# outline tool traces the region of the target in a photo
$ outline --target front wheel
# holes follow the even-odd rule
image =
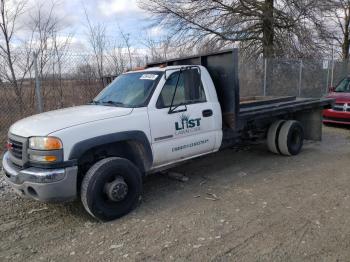
[[[82,182],[81,191],[81,200],[87,212],[91,214],[94,217],[102,221],[108,221],[116,219],[130,212],[137,204],[140,198],[142,190],[142,177],[140,171],[133,163],[126,159],[115,157],[111,157],[102,160],[96,163],[89,169]]]

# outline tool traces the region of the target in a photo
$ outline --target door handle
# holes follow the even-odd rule
[[[213,111],[211,109],[207,109],[202,111],[202,116],[205,117],[209,117],[213,115]]]

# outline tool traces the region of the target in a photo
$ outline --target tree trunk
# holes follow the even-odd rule
[[[273,15],[274,7],[274,0],[265,0],[265,5],[263,11],[263,22],[262,20],[263,26],[263,39],[262,43],[263,49],[263,58],[268,60],[263,64],[266,66],[265,70],[266,76],[264,80],[267,83],[263,83],[266,85],[266,95],[273,95],[272,91],[273,81],[273,67],[274,47],[274,19]]]
[[[2,2],[1,9],[1,13],[2,27],[2,31],[5,43],[6,53],[8,66],[10,70],[11,76],[10,82],[13,86],[11,87],[14,88],[14,92],[16,96],[20,111],[21,116],[23,116],[24,109],[24,105],[22,97],[22,91],[19,85],[18,84],[17,79],[14,68],[12,54],[10,46],[10,38],[8,34],[7,27],[7,23],[5,15],[4,2]]]
[[[349,58],[349,49],[350,45],[349,38],[349,31],[348,33],[349,28],[347,28],[347,32],[344,34],[344,38],[342,46],[342,55],[343,61],[347,61]]]
[[[265,5],[263,11],[263,22],[262,20],[263,26],[263,52],[264,58],[269,58],[274,56],[274,11],[274,0],[265,0]]]
[[[345,11],[344,26],[344,37],[342,47],[342,55],[343,61],[347,61],[349,58],[349,49],[350,45],[349,38],[349,32],[350,14],[350,6],[346,12]]]
[[[346,77],[348,73],[347,74],[349,55],[350,42],[349,35],[350,17],[350,6],[345,10],[344,25],[344,36],[342,46],[342,57],[343,61],[342,66],[342,74],[345,78]]]

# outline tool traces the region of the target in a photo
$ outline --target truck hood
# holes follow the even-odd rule
[[[17,122],[10,127],[10,133],[23,137],[38,136],[45,136],[56,131],[90,122],[103,120],[105,119],[123,116],[130,114],[133,110],[132,108],[125,108],[97,105],[84,105],[82,106],[72,107],[48,112],[32,116],[21,120]]]
[[[350,103],[350,93],[344,92],[333,92],[331,93],[326,97],[331,98],[337,99],[336,100],[336,102],[343,103]]]

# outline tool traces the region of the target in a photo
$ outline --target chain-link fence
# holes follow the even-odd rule
[[[240,62],[239,73],[241,96],[285,96],[308,97],[321,97],[327,94],[330,87],[336,86],[343,78],[347,76],[350,68],[348,62],[332,60],[323,60],[319,59],[311,60],[293,60],[287,59],[276,58],[272,59],[261,59],[251,62]]]
[[[11,54],[11,63],[4,57],[0,57],[0,141],[1,145],[5,144],[8,130],[11,124],[18,120],[42,111],[46,111],[73,106],[85,104],[92,100],[114,77],[131,67],[137,67],[145,64],[145,57],[135,54],[127,54],[117,51],[102,55],[98,54],[84,54],[56,52],[52,51],[48,52],[29,52],[25,50],[17,50]],[[0,153],[4,147],[0,146]]]
[[[117,75],[129,68],[145,65],[146,57],[135,54],[126,54],[118,51],[103,55],[95,54],[84,54],[52,52],[40,52],[34,53],[21,50],[13,54],[13,62],[11,66],[4,58],[0,58],[0,96],[1,100],[0,107],[0,143],[5,144],[8,130],[11,124],[20,119],[36,113],[41,110],[46,111],[77,105],[85,104],[92,100],[100,90],[110,82]],[[266,95],[283,96],[320,97],[325,94],[330,86],[334,85],[348,74],[348,65],[338,61],[273,59],[265,60],[261,59],[253,62],[240,62],[239,69],[239,75],[241,91],[241,96],[259,96]]]

